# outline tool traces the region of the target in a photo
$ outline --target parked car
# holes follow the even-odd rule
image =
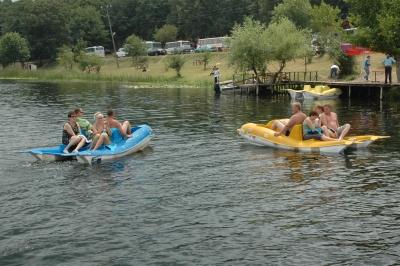
[[[85,48],[85,53],[87,54],[91,54],[96,55],[100,57],[105,57],[105,50],[103,46],[92,46],[94,47],[89,47]]]
[[[180,40],[182,41],[171,42],[167,42],[165,46],[165,47],[167,54],[175,54],[190,53],[194,50],[193,49],[191,46],[189,41],[184,41]]]
[[[166,53],[166,52],[163,48],[162,50],[162,46],[160,42],[146,41],[147,50],[147,54],[150,56],[154,56],[165,55]]]
[[[128,54],[125,48],[119,48],[117,52],[116,53],[117,57],[126,57]]]
[[[202,46],[201,46],[195,49],[196,54],[197,53],[210,52],[217,52],[218,50],[218,48],[214,46],[208,45],[204,45]]]

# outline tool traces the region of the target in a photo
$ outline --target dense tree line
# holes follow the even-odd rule
[[[127,37],[134,34],[145,40],[152,40],[156,30],[167,24],[177,26],[177,38],[186,39],[194,41],[198,38],[228,35],[235,24],[242,23],[244,18],[249,16],[263,23],[269,23],[273,16],[273,8],[283,0],[175,0],[40,0],[21,0],[17,1],[3,0],[0,4],[0,33],[13,32],[19,33],[29,42],[32,59],[56,59],[57,50],[63,45],[76,46],[84,46],[101,45],[110,48],[111,44],[106,15],[106,8],[109,8],[112,25],[118,47],[122,46]],[[326,3],[339,7],[343,10],[348,10],[344,0],[325,0]],[[321,0],[310,0],[311,4],[320,4]]]

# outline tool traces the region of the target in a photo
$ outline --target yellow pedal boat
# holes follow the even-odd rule
[[[304,86],[303,90],[297,90],[287,89],[288,93],[290,94],[291,98],[295,100],[300,99],[321,99],[319,100],[328,99],[333,99],[337,98],[341,95],[342,91],[340,89],[336,88],[330,88],[329,86],[319,85],[318,85],[313,88],[309,85],[304,85]]]
[[[303,152],[328,153],[339,153],[348,148],[364,148],[368,146],[373,142],[379,139],[388,138],[388,136],[374,136],[370,135],[350,137],[340,141],[333,141],[307,140],[303,140],[302,125],[296,125],[291,131],[289,136],[282,135],[277,137],[273,135],[277,132],[271,129],[273,121],[271,121],[266,124],[261,124],[249,123],[245,124],[239,129],[237,131],[240,136],[252,144],[259,146],[263,146],[288,150],[291,150]]]

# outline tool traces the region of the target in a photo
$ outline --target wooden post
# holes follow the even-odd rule
[[[383,98],[383,88],[381,85],[380,90],[380,99],[382,102]]]
[[[235,96],[235,75],[233,75],[232,80],[233,92]]]
[[[377,79],[377,72],[375,70],[374,75],[375,73],[374,77],[375,75],[375,80],[374,80],[376,83]]]
[[[349,86],[348,97],[351,98],[351,86]]]

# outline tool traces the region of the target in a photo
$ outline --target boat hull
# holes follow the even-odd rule
[[[152,129],[147,125],[140,125],[132,129],[132,137],[125,139],[120,135],[118,129],[113,129],[112,141],[116,143],[104,146],[95,151],[89,150],[89,146],[86,147],[78,153],[68,154],[62,153],[66,145],[62,145],[51,147],[39,148],[28,151],[32,156],[38,160],[52,162],[70,160],[77,160],[81,163],[90,164],[97,162],[113,160],[123,157],[142,150],[147,147],[154,136]]]
[[[311,153],[340,153],[350,145],[354,142],[346,140],[340,141],[327,141],[309,140],[303,141],[302,126],[298,125],[293,128],[289,136],[275,136],[275,131],[270,128],[271,121],[268,125],[259,125],[251,123],[246,124],[237,130],[238,134],[248,142],[255,145],[287,150]]]

